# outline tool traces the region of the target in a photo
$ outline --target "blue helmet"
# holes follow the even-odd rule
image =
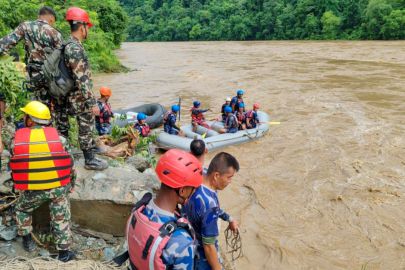
[[[244,103],[240,103],[239,106],[239,108],[245,108],[245,107]]]
[[[180,111],[180,107],[177,105],[173,105],[171,109],[172,109],[173,112],[177,112]]]
[[[224,110],[226,114],[227,113],[232,113],[232,108],[228,106],[226,106]]]
[[[143,120],[147,118],[147,116],[143,113],[142,112],[137,115],[137,120]]]
[[[237,95],[243,95],[244,94],[243,90],[238,90],[237,93]]]
[[[197,107],[201,105],[202,104],[198,101],[194,101],[193,105],[195,106],[193,107]]]

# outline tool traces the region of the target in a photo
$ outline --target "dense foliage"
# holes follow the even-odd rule
[[[312,0],[164,0],[119,0],[122,7],[126,10],[130,17],[127,32],[129,41],[173,41],[202,40],[255,40],[332,39],[405,39],[405,0],[326,0],[322,1]]]
[[[83,43],[90,58],[92,70],[102,72],[117,72],[124,69],[117,58],[113,53],[113,49],[118,48],[121,42],[124,38],[124,34],[127,23],[127,15],[115,0],[92,1],[78,0],[33,0],[29,1],[21,0],[0,0],[0,36],[4,36],[17,27],[20,22],[31,20],[36,20],[38,9],[45,5],[52,6],[57,14],[57,21],[54,27],[63,33],[64,38],[68,38],[70,31],[68,23],[64,21],[66,12],[69,7],[75,6],[80,7],[88,11],[91,20],[97,26],[91,29],[88,39]],[[22,57],[23,51],[21,44],[17,49]]]

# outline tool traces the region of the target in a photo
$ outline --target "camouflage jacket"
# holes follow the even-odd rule
[[[25,40],[26,65],[39,71],[46,57],[44,48],[48,47],[54,49],[61,46],[63,42],[62,34],[57,30],[52,27],[45,20],[39,20],[35,21],[22,23],[11,33],[3,38],[0,42],[0,55],[3,55],[7,53],[11,50],[23,39]]]
[[[63,136],[59,136],[59,138],[64,149],[71,157],[74,164],[74,157],[71,150],[70,145],[67,139]],[[76,180],[77,176],[77,173],[74,165],[73,165],[70,176],[71,180],[70,184],[72,189],[75,185]],[[14,154],[14,137],[11,141],[10,148],[10,153],[12,157]],[[31,127],[31,129],[43,128],[41,127],[43,126],[33,126],[35,127]]]
[[[92,89],[92,74],[89,59],[85,51],[84,47],[78,39],[70,34],[69,40],[73,40],[75,42],[68,44],[65,48],[65,61],[75,83],[76,88],[75,91],[71,92],[71,96],[74,96],[74,101],[78,104],[72,104],[72,106],[80,106],[81,103],[85,103],[88,107],[92,107],[97,105]]]

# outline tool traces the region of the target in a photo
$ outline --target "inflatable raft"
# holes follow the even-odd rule
[[[213,151],[232,145],[237,145],[263,137],[270,129],[270,125],[264,124],[258,125],[256,129],[241,130],[235,133],[218,134],[218,131],[225,126],[222,122],[216,122],[206,136],[204,141],[209,151]],[[171,135],[161,130],[155,131],[158,132],[156,142],[159,147],[166,150],[173,149],[181,149],[185,151],[190,151],[190,144],[196,135],[198,139],[202,139],[202,136],[208,129],[199,125],[196,134],[192,130],[192,125],[191,125],[182,126],[181,129],[187,138],[180,137],[175,135]],[[258,110],[258,115],[260,122],[269,122],[269,116],[264,112]],[[207,121],[207,125],[211,126],[214,121]]]
[[[147,115],[146,123],[150,126],[151,129],[157,128],[163,124],[163,120],[166,110],[162,105],[158,104],[145,104],[140,106],[128,109],[121,110],[117,110],[113,112],[115,117],[120,117],[125,114],[127,119],[123,120],[117,120],[113,122],[113,125],[118,125],[116,126],[122,127],[128,124],[133,125],[137,120],[137,114],[142,112]]]

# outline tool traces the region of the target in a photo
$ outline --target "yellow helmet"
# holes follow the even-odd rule
[[[42,103],[38,101],[30,101],[24,108],[20,108],[20,110],[24,112],[28,115],[36,122],[43,124],[47,124],[51,118],[51,116],[50,111],[48,107]],[[42,120],[47,120],[45,121],[40,121]]]

